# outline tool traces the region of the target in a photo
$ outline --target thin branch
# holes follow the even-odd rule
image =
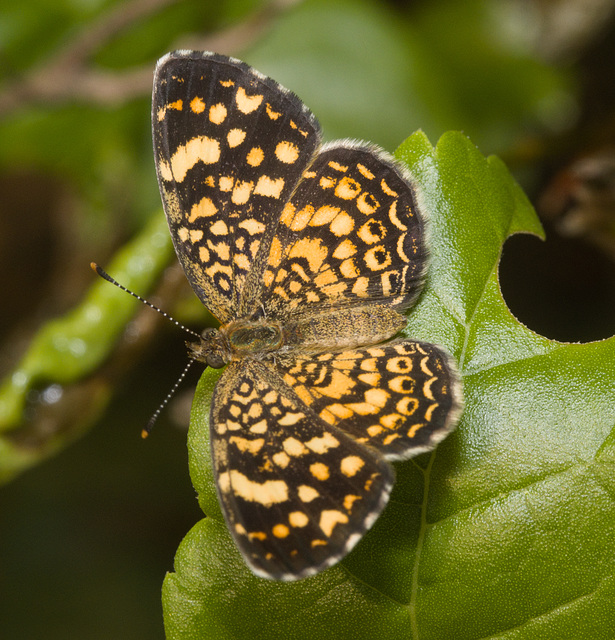
[[[157,12],[179,0],[133,0],[128,3],[122,3],[94,24],[85,28],[55,54],[34,70],[4,87],[0,94],[0,117],[29,105],[44,103],[60,104],[68,101],[110,106],[120,105],[136,97],[148,94],[151,90],[154,62],[121,71],[108,71],[92,67],[90,59],[120,32],[128,29],[148,15]],[[205,49],[226,53],[231,53],[259,39],[281,13],[302,0],[274,0],[239,24],[211,35],[201,37],[195,36],[186,37],[173,48]]]

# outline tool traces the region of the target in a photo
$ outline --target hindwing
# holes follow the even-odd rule
[[[379,515],[388,500],[394,477],[392,468],[382,457],[320,418],[283,383],[273,368],[263,362],[231,362],[221,377],[214,393],[210,422],[212,456],[219,498],[229,529],[246,560],[257,575],[280,580],[296,580],[316,573],[338,561],[349,552]]]

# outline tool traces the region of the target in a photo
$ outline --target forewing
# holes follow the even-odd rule
[[[289,203],[284,207],[270,251],[264,277],[263,307],[268,316],[282,318],[289,313],[300,312],[308,305],[318,305],[319,309],[352,305],[363,305],[367,302],[392,306],[399,311],[407,308],[419,293],[426,267],[425,224],[412,183],[391,156],[371,145],[338,142],[324,147],[303,177]]]
[[[236,315],[246,275],[253,266],[257,253],[273,231],[270,224],[276,220],[320,142],[319,126],[315,118],[295,95],[238,60],[215,54],[191,51],[178,51],[164,56],[157,65],[154,81],[152,116],[154,147],[159,186],[174,245],[180,261],[196,294],[217,318],[224,323]]]
[[[299,356],[289,358],[281,368],[284,380],[306,404],[327,423],[352,435],[358,442],[376,449],[389,459],[405,459],[431,449],[455,427],[461,410],[461,390],[458,373],[450,357],[435,345],[407,340],[396,340],[391,342],[367,348],[349,350],[303,358]]]
[[[320,419],[287,388],[269,365],[254,361],[229,364],[217,385],[213,400],[210,424],[213,462],[220,502],[229,528],[247,563],[257,575],[278,580],[296,580],[313,574],[333,564],[346,555],[375,520],[386,504],[393,482],[393,469],[383,458]]]

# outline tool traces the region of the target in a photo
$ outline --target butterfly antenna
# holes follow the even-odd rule
[[[197,333],[186,327],[158,307],[119,283],[97,264],[93,262],[89,265],[100,277],[113,284],[120,289],[134,297],[154,310],[183,330],[193,336],[200,339],[201,336]],[[183,381],[195,360],[191,358],[170,391],[160,405],[153,414],[143,429],[141,433],[142,438],[147,438],[160,414],[175,394],[178,388]]]
[[[97,264],[91,261],[90,265],[93,270],[102,278],[134,297],[154,310],[183,330],[189,334],[197,338],[201,338],[199,334],[186,327],[161,309],[139,295],[119,283]]]
[[[153,414],[144,428],[141,433],[142,438],[147,438],[159,416],[162,411],[173,397],[186,376],[190,368],[195,361],[190,358],[184,369],[170,391],[160,405]]]

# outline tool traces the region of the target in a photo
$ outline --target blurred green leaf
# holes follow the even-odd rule
[[[529,43],[511,35],[528,33],[533,26],[531,11],[511,11],[511,4],[480,0],[424,2],[406,9],[370,0],[309,0],[281,17],[267,38],[248,48],[244,56],[248,62],[297,93],[310,107],[321,121],[326,138],[365,138],[391,150],[411,131],[421,128],[432,139],[437,139],[448,129],[461,129],[483,149],[498,153],[509,149],[537,131],[552,131],[568,121],[574,101],[569,81],[564,73],[538,59]]]
[[[611,638],[614,625],[615,565],[613,550],[615,543],[615,377],[612,364],[615,353],[615,339],[584,345],[555,343],[530,332],[512,317],[501,297],[496,274],[503,242],[512,232],[542,233],[528,202],[499,159],[483,157],[462,134],[446,133],[434,150],[422,133],[415,134],[397,150],[419,183],[422,203],[431,216],[433,262],[425,292],[409,319],[407,335],[444,344],[457,358],[464,378],[466,409],[457,431],[431,453],[397,465],[398,479],[388,508],[357,548],[342,563],[314,577],[286,585],[254,577],[243,562],[226,529],[215,495],[208,440],[209,401],[219,372],[205,371],[195,395],[189,441],[191,475],[207,518],[196,525],[179,547],[174,573],[167,575],[162,593],[168,639],[311,638],[432,638],[583,639]]]

